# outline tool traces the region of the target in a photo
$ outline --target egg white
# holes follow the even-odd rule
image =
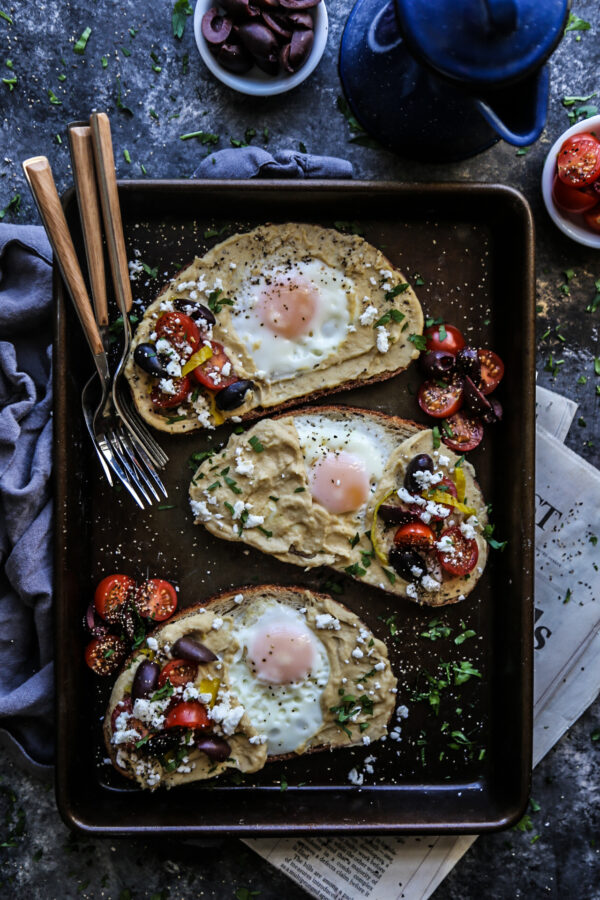
[[[325,263],[312,259],[285,264],[275,264],[270,268],[267,260],[260,276],[245,277],[236,293],[235,305],[232,311],[232,323],[236,333],[261,374],[272,381],[292,378],[299,372],[308,370],[321,363],[335,353],[346,337],[351,318],[350,298],[355,290],[353,281]],[[263,292],[268,292],[269,288],[278,277],[286,279],[295,276],[312,285],[318,291],[319,303],[309,332],[290,339],[274,333],[262,322],[257,305]]]
[[[228,675],[232,688],[259,734],[267,737],[268,756],[293,752],[303,747],[306,743],[323,725],[323,717],[320,700],[329,679],[330,669],[326,648],[313,631],[307,626],[303,615],[290,607],[273,600],[265,600],[262,604],[245,613],[242,619],[236,623],[236,637],[240,646],[228,668]],[[259,681],[246,662],[245,653],[255,633],[272,622],[286,620],[295,626],[302,624],[309,633],[315,652],[316,661],[310,674],[303,681],[287,684],[269,684]]]

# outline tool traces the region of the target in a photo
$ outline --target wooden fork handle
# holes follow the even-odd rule
[[[95,168],[91,129],[86,125],[71,125],[68,130],[71,158],[85,247],[91,290],[97,321],[100,326],[108,326],[108,313],[100,205],[95,176]]]
[[[94,113],[90,118],[96,167],[104,225],[116,297],[121,312],[129,312],[132,305],[132,296],[117,185],[111,131],[108,116],[104,113]]]
[[[89,344],[95,356],[103,355],[104,351],[101,338],[70,234],[48,159],[42,155],[28,159],[23,162],[23,170],[35,200],[62,275],[77,312]]]

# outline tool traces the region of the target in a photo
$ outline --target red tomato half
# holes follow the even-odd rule
[[[197,665],[193,662],[182,659],[173,659],[166,663],[159,674],[158,681],[158,688],[163,687],[168,679],[172,686],[182,686],[194,681],[197,675],[198,669]]]
[[[226,376],[222,374],[222,369],[230,361],[222,345],[218,342],[210,341],[213,352],[213,356],[204,363],[196,368],[193,373],[197,381],[209,390],[218,391],[234,383],[239,380],[231,371],[231,363],[229,370],[230,374]]]
[[[210,727],[210,720],[207,714],[206,707],[197,701],[181,702],[174,706],[168,713],[165,720],[165,728],[181,727],[199,729],[204,729]]]
[[[155,330],[158,339],[162,338],[168,340],[179,355],[180,360],[186,360],[200,348],[200,330],[192,318],[178,311],[165,312],[157,321]]]
[[[427,414],[436,418],[445,418],[454,414],[461,408],[462,404],[463,387],[460,381],[456,380],[447,384],[443,382],[430,380],[423,383],[419,390],[417,399],[422,410]]]
[[[600,144],[594,135],[590,133],[581,133],[572,136],[565,141],[558,152],[557,163],[558,177],[568,186],[577,188],[594,182],[600,174]]]
[[[588,191],[570,187],[557,176],[555,176],[552,192],[552,196],[555,203],[561,210],[571,213],[581,213],[591,208],[596,204],[598,197],[595,191],[586,192]]]
[[[108,622],[114,624],[118,621],[121,606],[133,597],[136,586],[135,580],[129,576],[120,574],[114,574],[103,578],[96,588],[94,596],[94,606],[99,615]]]
[[[456,327],[449,324],[431,325],[424,333],[427,341],[426,346],[427,351],[444,351],[454,355],[464,348],[466,343],[462,334]]]
[[[493,351],[486,349],[478,349],[478,357],[481,367],[481,385],[480,390],[485,395],[489,394],[494,391],[502,379],[504,374],[504,364],[501,358]]]
[[[479,419],[466,415],[464,412],[460,411],[446,420],[448,430],[447,434],[443,428],[442,439],[445,445],[459,454],[467,452],[478,446],[483,437],[483,425]]]
[[[93,640],[88,644],[85,650],[85,660],[90,669],[100,676],[107,676],[113,674],[119,667],[124,660],[127,654],[127,648],[124,642],[116,636],[108,634]]]
[[[435,538],[432,529],[427,525],[421,522],[414,522],[401,525],[397,530],[394,536],[394,543],[399,546],[423,549],[429,549],[433,546]]]
[[[584,219],[588,227],[595,232],[600,233],[600,205],[599,205],[588,211],[584,212]]]
[[[141,617],[157,621],[165,621],[175,612],[178,603],[176,590],[168,581],[160,579],[150,579],[142,584],[137,590],[135,596],[135,605]]]
[[[478,559],[478,546],[476,540],[466,538],[462,533],[459,526],[455,526],[443,531],[439,538],[448,537],[452,542],[452,549],[447,552],[438,550],[437,555],[438,560],[443,569],[451,575],[464,576],[474,569]]]
[[[154,406],[159,409],[168,409],[177,407],[186,399],[191,389],[191,383],[188,376],[182,376],[184,377],[171,379],[173,383],[174,393],[167,393],[162,391],[158,385],[152,388],[151,399]]]

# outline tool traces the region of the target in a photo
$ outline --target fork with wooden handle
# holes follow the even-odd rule
[[[91,380],[98,378],[100,389],[100,400],[96,407],[92,405],[89,381],[82,394],[85,423],[99,458],[111,486],[113,482],[111,472],[115,475],[140,506],[144,509],[144,502],[151,502],[147,492],[140,489],[129,473],[131,465],[136,466],[135,456],[130,445],[124,446],[120,426],[113,413],[110,395],[110,376],[108,361],[62,207],[56,188],[49,162],[46,157],[38,156],[22,162],[24,173],[30,187],[69,295],[72,300],[91,351],[96,371]]]

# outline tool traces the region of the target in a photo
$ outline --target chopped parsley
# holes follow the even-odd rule
[[[14,76],[10,78],[3,78],[2,81],[8,88],[11,93],[14,89],[14,87],[18,81],[17,76]]]
[[[166,682],[159,690],[154,693],[150,699],[150,702],[154,702],[168,698],[172,696],[174,692],[173,686],[168,677]]]
[[[307,153],[308,152],[306,146],[303,141],[300,141],[299,144],[299,148],[300,152],[305,153]]]
[[[433,448],[438,449],[441,443],[440,430],[437,425],[433,427],[432,432]]]
[[[241,494],[242,490],[237,484],[235,480],[229,476],[224,476],[224,480],[228,487],[236,494]]]
[[[340,583],[333,581],[324,581],[320,586],[321,591],[326,591],[340,595],[344,593],[343,587]]]
[[[198,138],[203,145],[215,145],[220,139],[219,135],[213,133],[202,131],[197,131],[195,132],[187,133],[180,136],[180,140],[188,140],[194,138]]]
[[[394,584],[396,580],[396,574],[392,571],[382,566],[384,573],[391,584]]]
[[[447,332],[444,323],[439,324],[438,334],[439,340],[440,342],[444,342],[446,340],[447,336]]]
[[[91,34],[91,27],[86,27],[79,38],[76,42],[73,47],[73,52],[80,55],[84,54],[88,40]]]
[[[62,105],[62,101],[58,99],[58,98],[50,88],[49,87],[47,93],[51,104],[56,105]]]
[[[273,532],[267,529],[260,525],[258,525],[257,528],[260,532],[264,534],[267,538],[271,538],[273,533]]]
[[[107,68],[108,64],[108,59],[106,56],[102,56],[101,59],[102,68],[104,69]]]
[[[212,491],[219,487],[221,487],[221,482],[217,480],[207,487],[207,491]]]
[[[421,334],[413,334],[408,335],[408,339],[415,345],[416,349],[422,352],[426,350],[426,337]]]
[[[277,502],[279,501],[279,497],[273,495],[269,495],[269,499],[273,501],[273,502]]]
[[[564,33],[572,31],[588,31],[591,27],[590,23],[581,18],[574,13],[570,12],[567,24],[564,29]]]
[[[340,689],[341,703],[337,706],[331,707],[330,712],[334,713],[336,722],[348,737],[353,737],[347,723],[362,714],[369,716],[373,716],[373,702],[365,693],[358,698],[352,695],[345,695],[343,689]]]
[[[264,447],[257,436],[253,435],[248,442],[249,444],[255,452],[260,453],[264,451]]]
[[[297,487],[294,491],[294,493],[298,493],[305,492],[305,487]]]
[[[134,113],[130,108],[123,103],[122,98],[122,88],[121,83],[120,76],[117,76],[116,79],[117,87],[117,91],[116,104],[117,108],[127,114],[128,116],[133,117]]]
[[[357,563],[352,564],[352,565],[345,567],[344,571],[351,576],[356,577],[361,577],[366,574],[366,570],[360,567],[361,566]]]
[[[206,229],[203,234],[204,238],[207,239],[220,236],[226,231],[229,226],[226,224],[219,229],[215,227]]]
[[[399,283],[391,289],[385,292],[384,298],[386,301],[390,301],[400,294],[404,292],[408,289],[409,285],[408,283]],[[394,321],[399,321],[401,320],[394,319]],[[401,317],[404,318],[404,316]]]
[[[122,46],[121,51],[125,57],[130,57],[131,55],[131,51],[128,49],[123,47]]]
[[[190,468],[195,469],[199,464],[207,459],[209,459],[214,455],[214,451],[210,450],[205,451],[198,451],[194,453],[189,457],[188,464]]]
[[[466,640],[472,637],[476,636],[476,632],[471,629],[467,629],[462,632],[454,638],[454,644],[458,645],[462,644]]]
[[[417,274],[416,273],[414,282],[415,286],[421,286],[425,284],[425,282],[421,275]]]
[[[336,230],[342,233],[363,236],[365,231],[357,221],[338,220],[333,223]]]
[[[234,509],[232,505],[228,501],[224,501],[224,505],[227,510],[228,510],[233,517],[234,514]]]
[[[482,533],[484,538],[488,544],[492,549],[503,551],[507,544],[507,541],[500,542],[493,537],[495,526],[490,523],[485,525]]]
[[[445,624],[438,618],[433,618],[428,624],[427,630],[421,633],[420,636],[428,639],[432,641],[435,641],[439,639],[448,637],[451,633],[452,628]]]
[[[0,18],[4,19],[7,22],[11,25],[13,24],[13,19],[6,13],[4,11],[0,10]]]
[[[125,160],[128,164],[131,164],[131,159],[129,151],[125,148],[123,151],[123,155]]]
[[[188,0],[177,0],[174,4],[171,18],[173,34],[176,39],[181,40],[184,33],[188,16],[192,15],[193,10]]]
[[[176,416],[167,418],[167,424],[173,424],[177,422],[185,420],[188,417],[185,415],[180,415]]]
[[[391,321],[398,323],[402,321],[405,317],[403,313],[398,310],[394,308],[395,309],[390,310],[384,314],[374,323],[373,327],[376,328],[376,327],[388,324]]]
[[[569,603],[572,598],[572,592],[570,588],[567,590],[563,600],[563,604],[565,604]]]
[[[176,508],[174,504],[166,504],[164,505],[159,505],[157,508],[159,511],[172,509]]]
[[[221,297],[222,291],[221,289],[216,289],[209,294],[208,301],[209,308],[216,314],[220,313],[224,305],[233,306],[233,300],[225,297]]]
[[[358,544],[360,540],[360,536],[357,532],[352,538],[348,538],[351,548],[353,548]]]

